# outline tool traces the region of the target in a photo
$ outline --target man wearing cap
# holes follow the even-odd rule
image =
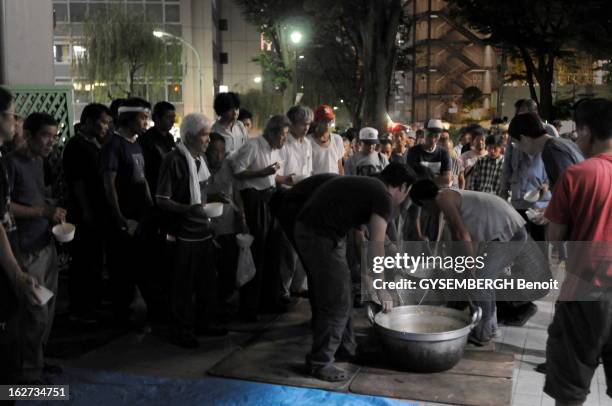
[[[347,160],[345,170],[345,175],[369,176],[382,171],[389,163],[387,157],[382,153],[376,152],[375,147],[380,143],[377,130],[371,127],[365,127],[360,130],[359,135],[360,149],[358,153],[353,155]]]
[[[342,164],[342,160],[344,153],[344,145],[341,136],[331,132],[335,119],[335,115],[333,109],[327,105],[321,105],[315,110],[314,117],[314,132],[307,138],[311,142],[313,154],[312,162],[313,168],[313,174],[328,173],[344,174],[344,169]]]
[[[393,144],[394,148],[389,162],[398,162],[404,164],[406,163],[405,156],[407,151],[413,147],[416,143],[416,132],[412,130],[408,125],[397,124],[393,130]]]
[[[150,103],[138,98],[127,99],[119,108],[116,131],[104,145],[101,152],[101,164],[107,205],[110,207],[111,221],[109,228],[108,264],[113,308],[116,321],[123,324],[129,324],[129,306],[133,299],[135,283],[142,267],[139,263],[138,247],[133,235],[138,224],[144,216],[146,208],[154,206],[145,176],[145,168],[143,152],[140,144],[136,142],[138,136],[145,132],[150,110]],[[146,301],[148,292],[146,290],[142,292]]]
[[[406,163],[413,166],[418,165],[428,167],[433,173],[435,182],[442,186],[448,185],[451,181],[451,160],[447,150],[437,145],[440,135],[444,128],[441,120],[437,119],[430,119],[427,124],[427,135],[424,143],[415,146],[408,151],[406,157]]]

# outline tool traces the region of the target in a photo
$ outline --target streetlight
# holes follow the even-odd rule
[[[290,37],[291,42],[294,44],[294,68],[293,77],[294,103],[297,103],[298,83],[297,75],[298,69],[298,45],[302,42],[303,37],[302,33],[296,30],[291,32]],[[300,56],[300,59],[303,59],[303,56]]]
[[[301,32],[297,31],[293,31],[290,35],[290,38],[293,43],[297,45],[298,44],[301,42],[302,38],[303,37]]]
[[[153,31],[153,35],[157,38],[164,39],[162,38],[167,37],[178,41],[182,43],[186,46],[192,51],[193,51],[196,57],[197,68],[198,72],[199,84],[199,109],[201,113],[203,109],[202,90],[202,72],[201,57],[199,53],[195,47],[189,42],[180,37],[174,35],[160,30]]]

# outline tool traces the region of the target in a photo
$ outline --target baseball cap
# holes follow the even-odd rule
[[[416,140],[417,136],[416,137],[416,132],[413,130],[409,130],[407,133],[408,138],[411,138]]]
[[[323,105],[319,106],[315,111],[314,116],[314,121],[318,122],[325,121],[334,121],[335,119],[335,114],[332,108],[328,105]]]
[[[380,142],[379,138],[378,137],[378,132],[379,131],[374,128],[370,127],[365,127],[360,130],[359,135],[359,140],[367,144],[379,144]]]
[[[431,119],[427,122],[426,129],[431,133],[440,133],[445,130],[442,121],[439,119]]]
[[[412,129],[408,126],[400,123],[396,123],[393,127],[392,129],[392,133],[396,133],[402,131],[403,131],[407,133]]]

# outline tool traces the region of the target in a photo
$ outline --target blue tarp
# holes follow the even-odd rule
[[[361,406],[386,406],[405,405],[407,403],[385,398],[332,392],[322,390],[292,387],[228,379],[205,377],[197,380],[183,379],[171,379],[147,376],[137,376],[123,373],[66,368],[64,374],[54,379],[53,384],[70,385],[70,404],[87,406],[144,405],[148,406],[165,405],[181,406],[186,405],[255,406],[286,405],[290,406],[307,405],[330,406],[342,405]],[[39,402],[20,402],[19,405],[42,404]]]

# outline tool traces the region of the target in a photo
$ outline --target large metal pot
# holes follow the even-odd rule
[[[459,310],[444,307],[421,305],[398,306],[388,313],[378,313],[374,318],[374,324],[382,342],[387,358],[396,366],[404,370],[414,372],[439,372],[447,370],[456,365],[462,357],[467,343],[468,335],[474,326],[480,321],[482,313],[480,307],[474,307],[471,316]]]

